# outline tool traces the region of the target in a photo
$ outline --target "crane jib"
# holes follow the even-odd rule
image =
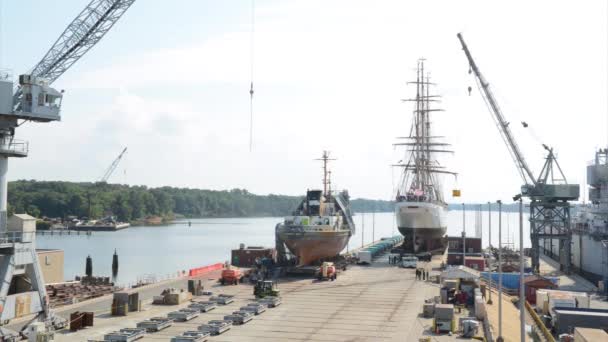
[[[66,29],[46,55],[33,69],[32,75],[45,78],[51,83],[60,76],[75,62],[100,40],[129,7],[133,4],[135,0],[114,0],[112,4],[96,19],[95,18],[99,9],[106,1],[93,0],[78,16]],[[86,27],[87,21],[92,18],[96,21],[87,28]],[[86,29],[83,35],[79,32],[83,27]],[[77,42],[72,44],[74,37],[77,37]],[[66,49],[67,47],[67,51],[60,53]],[[81,47],[85,49],[80,51]]]
[[[473,58],[461,34],[459,32],[457,36],[461,44],[470,66],[478,81],[481,87],[483,97],[495,119],[501,135],[522,177],[525,184],[532,184],[536,186],[537,182],[536,178],[528,166],[512,134],[508,124],[497,103],[489,86],[489,84],[482,75]]]

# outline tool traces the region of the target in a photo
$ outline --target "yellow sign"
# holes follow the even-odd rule
[[[452,196],[455,197],[460,197],[461,195],[461,190],[457,189],[453,189],[455,190],[452,190]]]

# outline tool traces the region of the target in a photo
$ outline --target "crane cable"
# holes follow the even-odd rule
[[[254,90],[253,86],[254,64],[254,42],[255,8],[255,0],[251,0],[251,17],[250,40],[250,88],[249,92],[250,96],[250,127],[249,148],[250,152],[252,151],[253,139],[253,100]]]

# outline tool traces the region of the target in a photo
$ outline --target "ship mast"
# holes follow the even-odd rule
[[[324,150],[321,158],[314,160],[319,160],[323,162],[323,195],[326,196],[328,195],[328,188],[330,185],[330,179],[329,179],[331,171],[328,170],[328,163],[330,160],[332,161],[337,159],[331,158],[330,157],[330,152],[326,150]]]
[[[438,102],[441,96],[430,94],[430,86],[435,84],[430,82],[430,78],[424,69],[424,59],[419,59],[416,72],[416,80],[407,84],[416,84],[416,98],[403,100],[415,102],[412,127],[409,136],[401,138],[411,140],[407,142],[393,144],[408,146],[409,157],[403,158],[403,163],[394,165],[404,168],[401,190],[407,193],[413,193],[417,197],[425,196],[428,200],[443,201],[443,195],[437,187],[438,180],[435,174],[442,173],[455,175],[455,173],[446,170],[433,158],[435,153],[452,153],[452,151],[445,149],[449,144],[435,140],[442,137],[431,135],[430,113],[434,111],[441,111],[442,109],[431,108],[431,102]],[[406,187],[408,182],[410,187]]]

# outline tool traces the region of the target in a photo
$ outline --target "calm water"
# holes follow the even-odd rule
[[[255,246],[274,246],[274,227],[283,219],[276,217],[266,218],[242,218],[196,219],[191,220],[192,226],[188,226],[186,221],[159,227],[135,227],[115,232],[94,232],[92,236],[77,235],[63,236],[37,235],[37,247],[62,249],[65,253],[65,279],[73,279],[75,275],[84,274],[86,256],[90,255],[93,260],[94,275],[110,275],[112,258],[115,248],[118,252],[120,265],[117,283],[128,284],[153,274],[158,279],[175,275],[178,271],[223,261],[230,260],[230,250],[238,247],[240,243]],[[357,226],[357,232],[350,240],[348,249],[361,247],[362,237],[365,244],[372,242],[372,235],[376,240],[382,237],[398,234],[392,213],[366,213],[357,215],[354,219]],[[503,213],[503,243],[509,240],[515,241],[518,247],[517,213]],[[448,235],[460,235],[462,228],[462,212],[450,211]],[[466,212],[467,237],[475,234],[475,212]],[[494,245],[498,245],[498,213],[493,213],[492,221],[493,233],[492,239]],[[483,212],[483,242],[487,245],[487,212]],[[528,224],[524,228],[525,246],[530,246]]]

